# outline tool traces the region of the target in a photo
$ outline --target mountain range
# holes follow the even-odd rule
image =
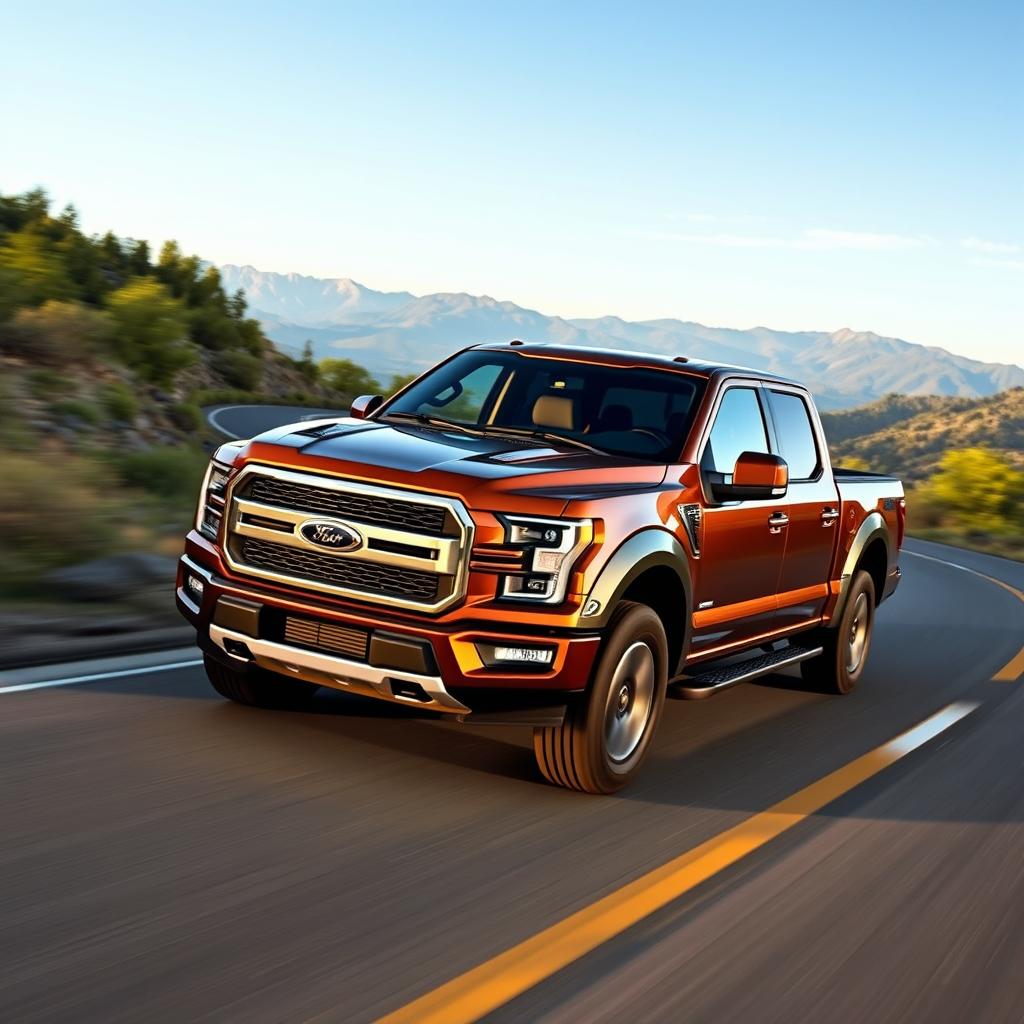
[[[809,385],[823,408],[839,409],[869,403],[891,393],[979,398],[1024,385],[1024,369],[1016,365],[984,362],[900,339],[854,330],[785,332],[762,327],[740,330],[671,319],[631,322],[614,316],[586,319],[551,316],[505,301],[462,293],[415,294],[376,291],[347,278],[328,279],[260,271],[250,266],[225,265],[219,268],[226,291],[244,290],[252,313],[275,344],[292,354],[310,340],[316,358],[345,356],[379,375],[420,371],[465,345],[513,338],[644,351],[738,364],[794,377]]]

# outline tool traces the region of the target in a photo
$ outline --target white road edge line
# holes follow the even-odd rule
[[[995,578],[972,568],[934,556],[914,551],[905,548],[900,551],[900,555],[906,554],[931,561],[960,570],[992,583]]]
[[[0,694],[29,691],[40,689],[76,685],[104,680],[159,672],[203,665],[202,658],[185,661],[100,673],[0,687]]]
[[[953,702],[912,728],[882,745],[881,749],[902,756],[911,752],[948,729],[955,723],[981,707],[981,701],[965,701]]]
[[[217,408],[208,414],[207,418],[209,423],[217,430],[230,439],[238,440],[238,436],[229,431],[218,421],[218,417],[221,413],[237,409],[250,408],[255,407],[251,405],[231,405]]]

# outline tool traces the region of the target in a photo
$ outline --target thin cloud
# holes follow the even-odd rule
[[[970,260],[972,265],[977,266],[989,267],[1020,272],[1024,272],[1024,260],[984,258]]]
[[[647,235],[662,240],[736,248],[786,249],[816,251],[903,251],[922,247],[929,244],[927,239],[888,233],[865,232],[820,228],[812,228],[791,236],[778,236],[730,233],[680,233],[654,232]]]
[[[961,239],[961,246],[969,250],[994,255],[1009,255],[1021,252],[1023,248],[1017,244],[990,241],[974,237]]]

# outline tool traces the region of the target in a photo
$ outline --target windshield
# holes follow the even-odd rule
[[[381,412],[379,419],[401,416],[448,422],[489,433],[529,433],[550,440],[565,438],[567,443],[596,449],[602,452],[660,462],[673,462],[680,453],[705,385],[704,379],[668,370],[625,368],[488,350],[473,350],[462,353],[436,369],[392,402]]]

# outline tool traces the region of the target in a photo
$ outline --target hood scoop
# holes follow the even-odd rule
[[[495,461],[507,463],[514,463],[552,457],[566,457],[567,453],[558,451],[550,447],[531,447],[523,449],[505,452],[490,456],[490,461]]]

